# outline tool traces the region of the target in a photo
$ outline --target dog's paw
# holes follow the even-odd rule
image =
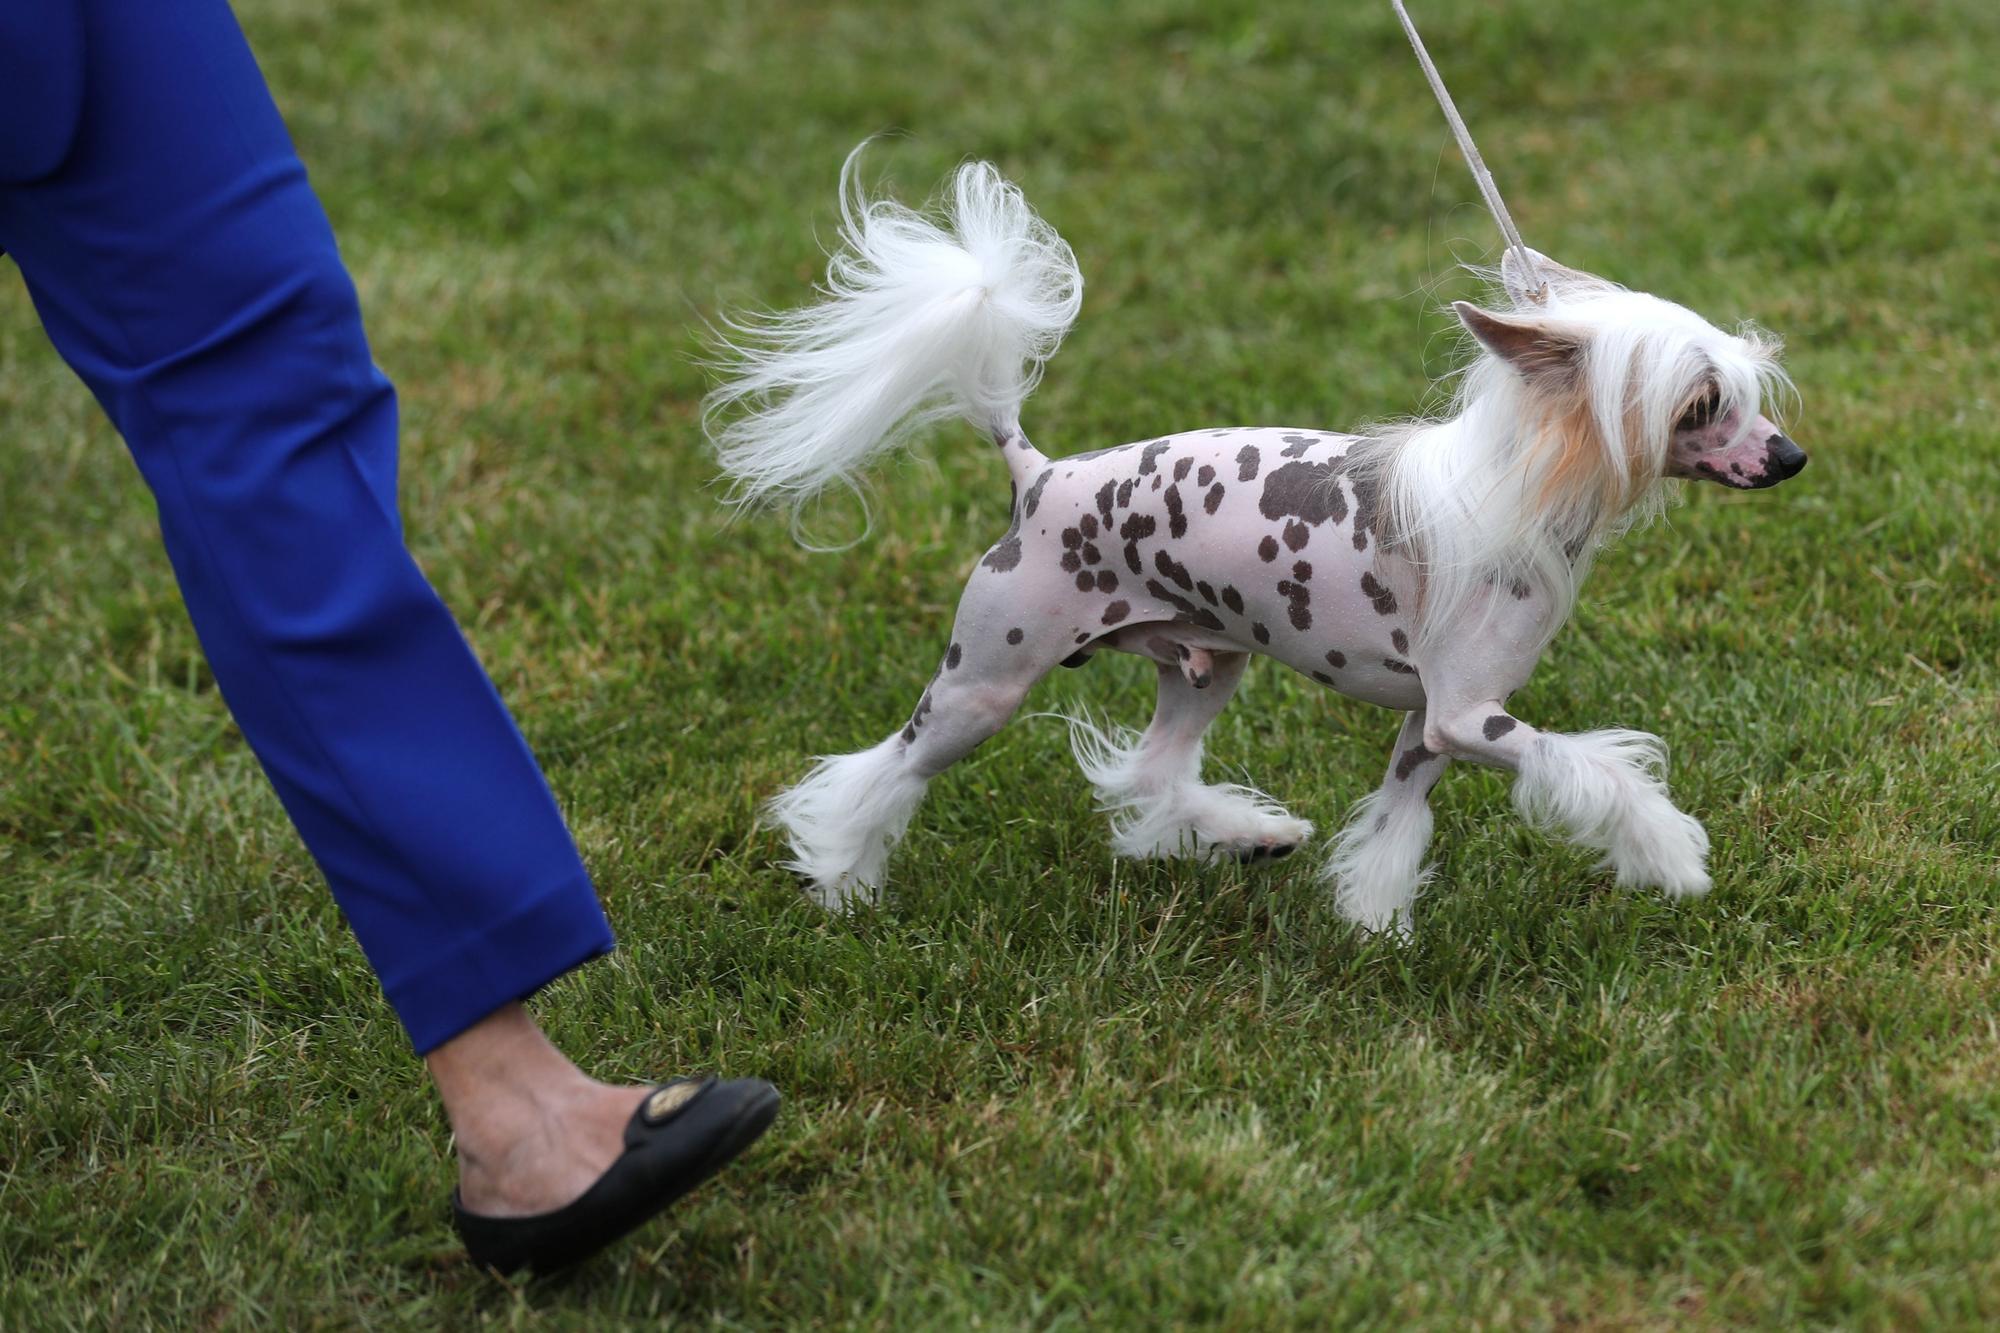
[[[1639,813],[1610,850],[1607,859],[1620,885],[1653,889],[1674,900],[1697,898],[1709,892],[1713,884],[1707,869],[1709,842],[1705,829],[1697,820],[1662,800]]]
[[[1264,843],[1250,844],[1220,845],[1216,849],[1219,856],[1231,858],[1242,864],[1250,864],[1284,859],[1295,852],[1300,844],[1296,842],[1269,844]]]
[[[1311,837],[1313,825],[1285,814],[1260,810],[1245,810],[1222,825],[1197,826],[1197,834],[1210,856],[1217,859],[1231,859],[1244,864],[1281,860],[1291,855]]]
[[[800,885],[803,894],[818,906],[833,915],[845,915],[860,908],[878,905],[881,898],[880,886],[867,883],[849,874],[834,881],[827,881],[801,876]]]

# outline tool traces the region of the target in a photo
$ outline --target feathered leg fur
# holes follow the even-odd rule
[[[1120,727],[1109,733],[1086,719],[1069,718],[1073,753],[1111,820],[1113,847],[1119,854],[1140,859],[1183,856],[1248,860],[1285,856],[1312,835],[1312,825],[1293,817],[1265,794],[1237,784],[1208,785],[1199,780],[1204,734],[1240,682],[1247,658],[1245,654],[1217,654],[1211,684],[1196,690],[1175,667],[1160,666],[1156,714],[1142,737]]]
[[[1341,914],[1372,932],[1394,931],[1407,938],[1411,931],[1411,906],[1429,877],[1424,858],[1434,828],[1428,795],[1449,764],[1447,758],[1424,745],[1425,713],[1419,709],[1406,715],[1383,784],[1358,803],[1338,836],[1324,873],[1334,887],[1336,905]]]

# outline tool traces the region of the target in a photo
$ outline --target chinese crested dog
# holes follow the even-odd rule
[[[1520,813],[1600,853],[1619,881],[1685,898],[1708,890],[1706,831],[1668,798],[1663,743],[1640,731],[1544,732],[1507,709],[1567,614],[1599,546],[1658,509],[1670,478],[1762,489],[1797,474],[1807,456],[1761,412],[1785,382],[1773,345],[1753,332],[1727,334],[1681,306],[1533,256],[1534,273],[1509,250],[1490,306],[1453,305],[1475,346],[1447,416],[1343,432],[1314,428],[1204,428],[1052,459],[1028,440],[1019,410],[1079,309],[1083,282],[1069,247],[988,164],[960,167],[933,217],[860,194],[851,157],[842,181],[843,229],[819,303],[739,326],[710,406],[718,455],[740,502],[796,503],[858,471],[921,423],[960,415],[988,436],[1012,479],[1011,523],[971,570],[942,662],[906,722],[870,749],[826,758],[769,805],[818,901],[833,909],[874,895],[930,780],[998,731],[1042,675],[1113,648],[1158,664],[1157,710],[1143,735],[1072,722],[1073,747],[1111,820],[1114,849],[1127,856],[1277,857],[1296,849],[1312,829],[1256,790],[1201,781],[1203,734],[1228,701],[1253,653],[1272,657],[1331,689],[1405,714],[1382,783],[1354,809],[1325,866],[1341,913],[1371,929],[1407,931],[1432,831],[1428,793],[1454,758],[1511,770]]]

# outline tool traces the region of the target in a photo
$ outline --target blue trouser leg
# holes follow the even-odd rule
[[[352,283],[253,58],[224,0],[10,0],[0,11],[0,50],[33,51],[36,64],[73,59],[81,85],[61,77],[0,81],[0,246],[15,258],[52,341],[109,413],[155,495],[168,554],[224,697],[327,879],[417,1049],[424,1052],[613,944],[610,930],[548,787],[498,695],[403,543],[395,496],[397,408],[392,387],[371,362]],[[36,131],[8,140],[17,117]]]

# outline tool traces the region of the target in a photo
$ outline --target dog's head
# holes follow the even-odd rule
[[[1509,250],[1499,273],[1509,308],[1497,312],[1459,301],[1453,308],[1486,352],[1485,380],[1516,379],[1511,399],[1524,416],[1519,461],[1544,505],[1554,510],[1587,506],[1594,512],[1617,515],[1633,506],[1663,478],[1706,479],[1741,490],[1772,486],[1800,472],[1807,457],[1765,413],[1771,398],[1790,384],[1778,364],[1776,343],[1753,329],[1729,334],[1680,306],[1533,255],[1533,270]]]

